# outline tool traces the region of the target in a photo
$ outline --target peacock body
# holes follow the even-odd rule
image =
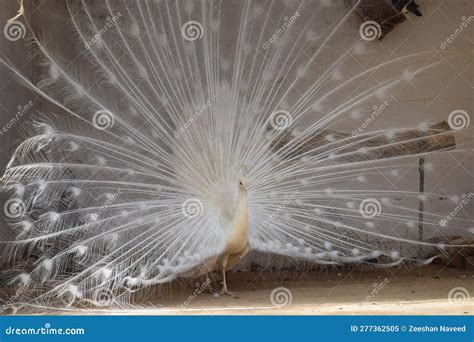
[[[363,66],[354,62],[354,57],[363,56],[372,43],[355,31],[353,36],[341,38],[340,31],[355,12],[342,1],[130,1],[108,0],[103,2],[67,0],[68,28],[75,49],[64,51],[44,35],[38,37],[28,24],[27,15],[22,17],[45,73],[38,84],[21,74],[5,54],[0,61],[20,83],[34,91],[51,109],[39,112],[30,130],[34,132],[20,143],[6,169],[1,183],[10,195],[8,215],[14,239],[4,232],[5,259],[12,284],[26,286],[17,302],[24,305],[71,306],[97,302],[98,292],[108,291],[120,302],[128,302],[130,291],[235,267],[251,251],[323,264],[368,263],[380,266],[395,266],[405,262],[428,263],[447,246],[404,235],[407,230],[417,233],[420,195],[417,189],[398,189],[392,184],[422,156],[440,152],[421,150],[412,154],[390,153],[424,141],[427,135],[452,136],[452,130],[430,130],[427,125],[361,131],[356,134],[339,134],[332,130],[341,124],[356,127],[364,111],[387,98],[400,87],[436,65],[424,52],[394,58],[375,65]],[[424,211],[424,226],[439,229],[440,214]],[[340,8],[339,15],[328,27],[321,20],[333,6]],[[386,78],[364,83],[368,76],[383,71]],[[453,218],[450,226],[451,232],[463,220]],[[434,252],[419,256],[420,247]],[[312,48],[301,49],[303,42]]]

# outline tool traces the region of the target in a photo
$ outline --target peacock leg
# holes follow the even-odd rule
[[[222,281],[223,286],[221,292],[218,294],[223,295],[229,295],[231,296],[235,294],[236,293],[228,291],[227,285],[226,282],[226,268],[229,255],[226,254],[223,259],[222,265],[223,283]]]

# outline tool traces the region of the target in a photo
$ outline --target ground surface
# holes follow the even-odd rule
[[[153,314],[242,314],[299,315],[376,314],[394,314],[398,315],[421,314],[445,314],[474,315],[474,272],[442,266],[430,266],[420,270],[386,270],[366,272],[353,271],[321,273],[315,280],[313,275],[307,275],[309,279],[302,275],[289,276],[287,281],[265,282],[266,274],[243,274],[235,273],[230,275],[229,289],[239,292],[234,296],[222,296],[216,299],[210,294],[202,293],[183,309],[179,308],[188,297],[177,298],[168,304],[176,306],[172,308],[168,307],[148,313]],[[273,289],[282,286],[288,288],[292,295],[292,303],[285,307],[277,308],[272,305],[270,297]],[[449,301],[449,291],[458,287],[463,289],[453,290],[451,297],[459,299]]]
[[[215,298],[212,294],[193,290],[192,286],[187,290],[157,298],[157,308],[138,310],[96,311],[76,311],[67,313],[85,314],[89,313],[98,314],[179,315],[302,315],[433,315],[474,315],[474,272],[463,269],[433,265],[420,269],[388,269],[367,271],[353,270],[302,273],[298,272],[289,272],[280,276],[278,281],[270,273],[229,273],[229,289],[238,292],[235,296],[223,296]],[[282,308],[278,308],[272,305],[270,297],[273,289],[283,286],[291,291],[292,300],[290,304]],[[451,297],[456,301],[449,300],[451,290]]]

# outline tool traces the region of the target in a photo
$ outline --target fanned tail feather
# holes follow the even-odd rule
[[[407,171],[417,166],[418,158],[449,150],[456,146],[452,129],[410,122],[398,128],[378,128],[355,134],[337,133],[339,125],[359,126],[361,112],[367,111],[428,70],[438,67],[441,59],[432,59],[432,51],[397,57],[366,68],[356,60],[364,57],[368,44],[355,32],[351,38],[342,30],[355,11],[342,6],[333,24],[323,28],[321,18],[328,2],[254,1],[106,1],[67,1],[69,33],[74,37],[74,51],[62,51],[51,41],[31,35],[46,76],[37,84],[25,77],[5,55],[0,63],[53,109],[41,112],[31,131],[35,132],[18,146],[1,181],[11,197],[9,219],[15,238],[5,237],[5,260],[12,265],[11,283],[25,286],[15,301],[24,305],[54,306],[130,304],[132,292],[144,287],[176,280],[224,252],[226,232],[221,219],[233,213],[233,186],[242,174],[248,179],[249,242],[251,250],[282,255],[322,264],[366,263],[393,266],[406,262],[425,263],[444,250],[465,245],[447,245],[418,240],[419,203],[444,195],[432,193],[420,196],[415,180],[406,187],[397,184]],[[424,229],[445,232],[439,224],[442,214],[424,211]],[[434,149],[425,148],[428,139],[448,139],[448,143]],[[465,227],[465,220],[453,217],[449,230]],[[470,151],[469,144],[457,143],[455,153]],[[373,75],[385,75],[379,82]]]

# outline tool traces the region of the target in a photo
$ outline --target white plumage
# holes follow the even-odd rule
[[[5,55],[1,61],[23,84],[36,92],[52,109],[41,113],[33,128],[37,132],[19,145],[2,179],[18,211],[9,217],[17,239],[7,242],[6,258],[11,264],[12,281],[30,285],[18,301],[23,304],[65,306],[94,302],[98,291],[110,291],[118,301],[127,302],[130,290],[236,266],[249,250],[272,253],[323,264],[366,262],[389,266],[411,261],[422,262],[416,253],[419,246],[438,247],[403,233],[417,227],[418,213],[418,190],[398,190],[390,182],[413,166],[414,156],[383,157],[382,151],[422,139],[418,136],[392,140],[417,128],[381,129],[349,136],[326,132],[349,120],[357,129],[356,117],[418,74],[436,65],[437,61],[426,61],[424,53],[403,56],[364,68],[353,61],[370,45],[355,32],[339,47],[339,31],[354,9],[342,10],[339,20],[323,31],[320,20],[331,2],[255,1],[107,1],[102,2],[68,1],[69,24],[76,51],[66,53],[51,40],[33,38],[46,75],[37,86],[22,75]],[[440,214],[426,212],[425,226],[439,228]],[[371,73],[387,71],[385,79],[361,84]],[[312,43],[312,49],[301,50],[305,42]],[[331,64],[323,63],[328,55],[333,56]]]

